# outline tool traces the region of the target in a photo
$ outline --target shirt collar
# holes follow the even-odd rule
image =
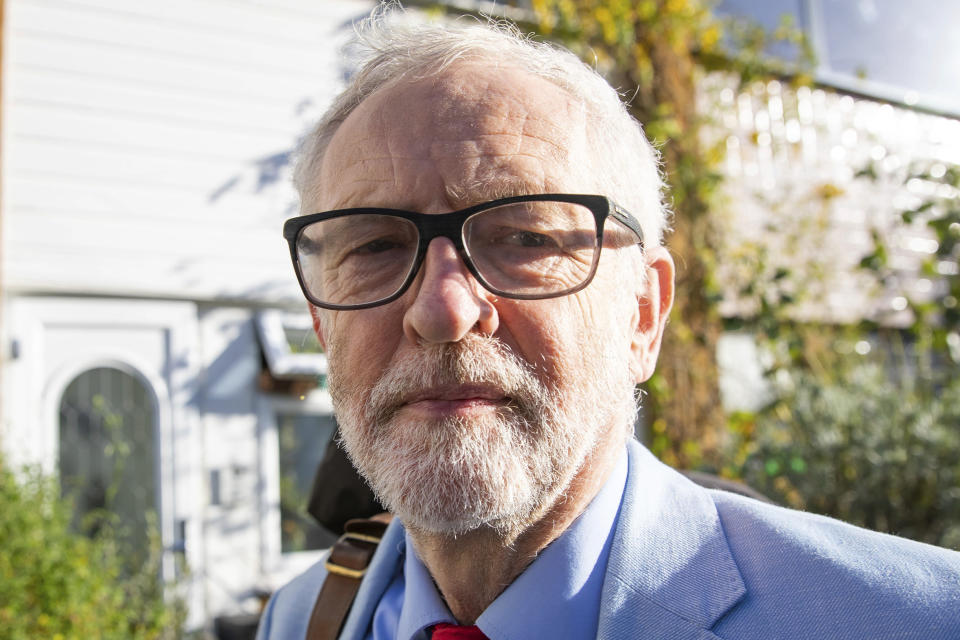
[[[515,640],[539,637],[561,637],[584,638],[596,636],[602,586],[613,533],[627,474],[627,457],[624,451],[607,481],[585,510],[562,535],[545,548],[530,565],[479,617],[476,624],[491,640]],[[404,569],[405,593],[397,633],[398,640],[413,640],[425,628],[439,622],[455,622],[439,594],[427,570],[415,553],[407,533]]]
[[[403,571],[404,586],[403,601],[397,631],[397,640],[413,640],[424,636],[418,634],[427,627],[442,622],[457,623],[440,596],[426,567],[417,556],[408,532],[405,532],[405,551]]]

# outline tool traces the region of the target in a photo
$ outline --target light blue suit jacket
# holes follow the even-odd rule
[[[768,505],[730,493],[701,488],[657,460],[636,442],[628,444],[628,475],[603,586],[597,638],[613,640],[735,640],[818,640],[822,639],[907,640],[960,640],[960,553],[860,529],[832,519]],[[276,593],[265,610],[258,635],[259,640],[297,640],[304,639],[309,616],[325,575],[322,561]],[[401,560],[404,529],[395,519],[376,552],[340,638],[363,640],[375,608]]]

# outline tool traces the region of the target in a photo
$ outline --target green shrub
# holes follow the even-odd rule
[[[790,374],[791,388],[771,408],[750,420],[741,416],[732,423],[746,444],[741,471],[744,481],[784,504],[835,517],[866,527],[960,550],[960,380],[945,379],[941,385],[905,389],[891,381],[879,366],[862,366],[852,369],[843,381],[827,381],[808,372]]]
[[[155,541],[148,561],[132,569],[118,550],[120,537],[113,526],[101,526],[97,535],[91,539],[72,530],[70,504],[61,498],[58,483],[33,471],[15,474],[0,461],[0,637],[5,640],[66,639],[147,639],[180,637],[184,609],[178,601],[166,602],[159,576],[159,543]]]

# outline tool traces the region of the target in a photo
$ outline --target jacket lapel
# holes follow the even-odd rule
[[[628,445],[628,475],[607,568],[602,595],[598,637],[602,639],[634,638],[709,639],[717,638],[708,629],[745,594],[745,585],[728,546],[714,503],[708,492],[661,463],[637,442]]]

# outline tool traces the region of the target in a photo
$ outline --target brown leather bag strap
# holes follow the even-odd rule
[[[333,546],[326,562],[327,575],[319,593],[310,618],[305,640],[336,640],[358,591],[363,577],[390,520],[389,514],[380,514],[370,519],[359,519],[349,520],[344,527],[345,532]]]

